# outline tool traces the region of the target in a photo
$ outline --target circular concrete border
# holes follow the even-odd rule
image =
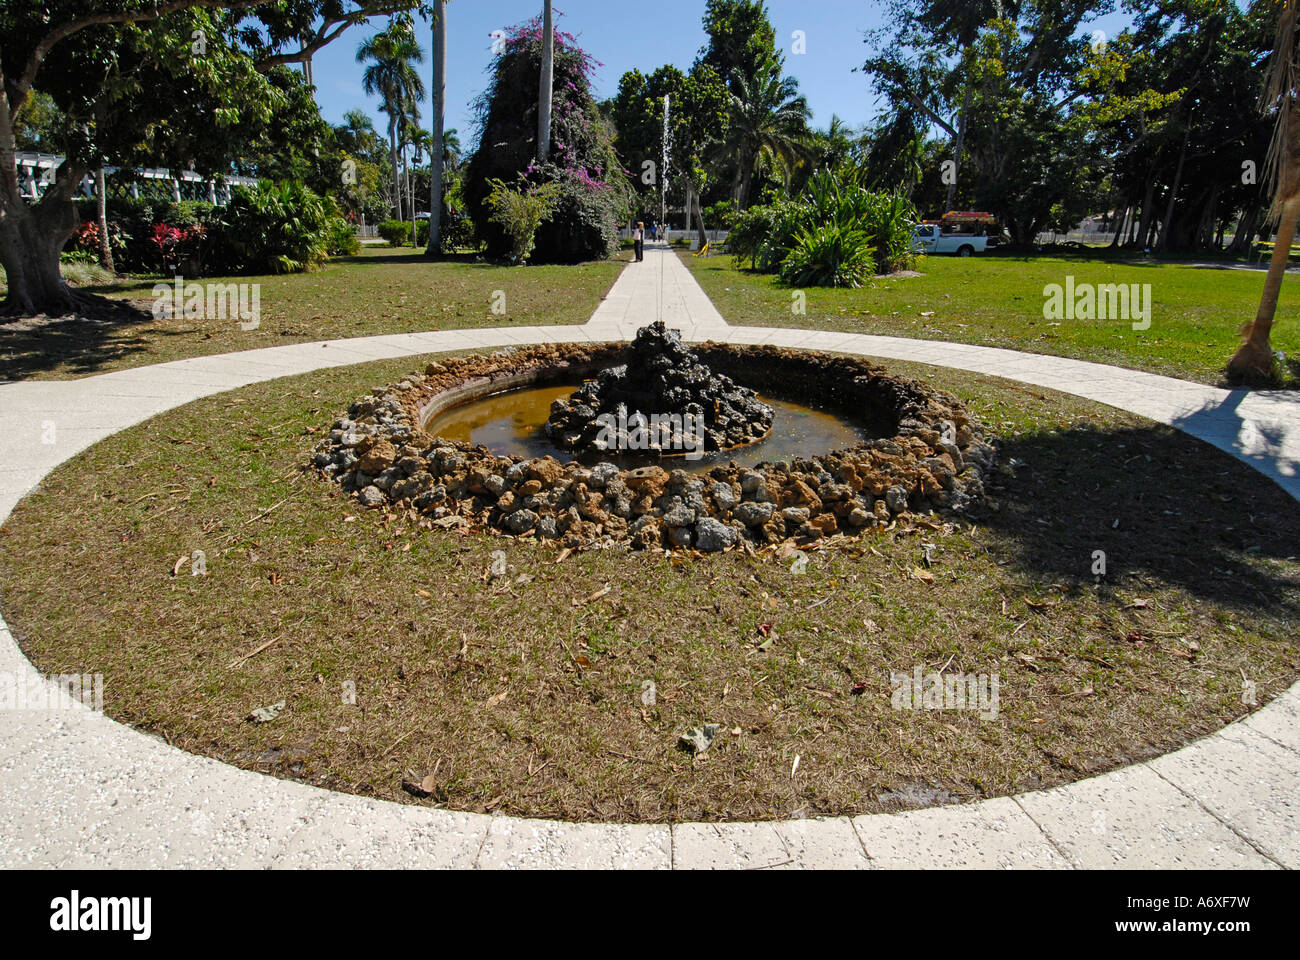
[[[1107,867],[1264,868],[1300,866],[1300,688],[1299,683],[1261,710],[1197,742],[1160,758],[1048,791],[904,813],[760,823],[653,825],[574,824],[434,810],[341,794],[238,769],[182,751],[84,708],[45,712],[0,711],[0,865],[8,867],[380,866],[387,867]],[[328,367],[450,351],[544,342],[629,339],[629,306],[641,281],[626,272],[589,325],[469,330],[314,343],[185,360],[71,382],[0,383],[0,519],[55,466],[100,439],[190,401],[247,385]],[[1300,493],[1300,399],[1282,394],[1239,394],[1114,367],[990,348],[808,330],[726,327],[690,279],[663,276],[686,270],[674,256],[658,276],[665,289],[675,282],[686,339],[772,344],[913,361],[972,370],[1094,399],[1180,428],[1244,459],[1296,496]],[[0,672],[26,681],[37,676],[0,620]],[[52,424],[56,443],[37,445]]]

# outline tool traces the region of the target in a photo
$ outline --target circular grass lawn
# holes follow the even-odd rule
[[[1165,752],[1241,717],[1286,688],[1299,672],[1300,512],[1288,495],[1246,466],[1185,435],[1118,410],[973,374],[893,362],[886,366],[957,394],[998,439],[1002,467],[989,485],[990,502],[968,517],[927,516],[835,545],[706,556],[615,550],[569,553],[493,533],[439,529],[422,517],[365,510],[305,467],[323,429],[356,397],[425,364],[412,358],[274,381],[195,402],[110,438],[53,472],[0,529],[0,607],[26,654],[46,673],[103,673],[105,712],[181,747],[254,770],[348,792],[446,808],[587,821],[756,820],[873,812],[987,797],[1055,785]],[[998,710],[898,709],[890,675],[996,678]],[[705,724],[719,725],[712,745],[700,755],[680,738]],[[284,702],[268,723],[249,715]]]

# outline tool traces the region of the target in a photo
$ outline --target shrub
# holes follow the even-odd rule
[[[800,208],[793,202],[783,201],[774,205],[753,207],[735,217],[726,244],[727,249],[739,262],[747,259],[751,268],[766,272],[775,272],[787,252],[799,225]]]
[[[395,247],[410,243],[411,235],[411,224],[407,221],[389,219],[378,224],[377,231],[380,237],[386,241],[390,246]]]
[[[530,186],[521,180],[518,189],[498,180],[492,180],[487,202],[490,220],[501,230],[508,241],[506,259],[513,264],[523,264],[532,253],[538,228],[551,212],[558,191],[556,185]]]
[[[826,285],[858,285],[873,273],[886,274],[913,264],[912,240],[916,209],[903,195],[871,192],[846,177],[823,170],[812,177],[803,194],[797,199],[749,209],[735,218],[727,249],[740,261],[748,260],[751,267],[766,272],[779,272],[784,279],[800,275],[799,285],[814,285],[810,277],[822,277]]]
[[[825,223],[809,228],[803,228],[796,237],[781,265],[780,276],[783,282],[793,286],[858,287],[871,276],[874,269],[874,250],[865,231],[836,223]]]
[[[165,224],[156,224],[153,229],[151,239],[165,272],[197,274],[201,272],[204,251],[206,230],[202,224],[196,224],[183,229]]]
[[[329,229],[327,243],[327,252],[329,256],[354,256],[360,252],[360,242],[357,238],[355,229],[351,223],[341,217],[335,217]]]
[[[331,239],[340,229],[336,221],[343,222],[334,199],[319,196],[300,182],[276,184],[261,180],[255,188],[234,191],[228,206],[222,211],[213,239],[213,262],[222,272],[301,272],[315,268],[328,259]]]
[[[409,246],[411,242],[411,221],[388,220],[381,223],[377,228],[379,235],[393,247]],[[430,226],[428,220],[417,220],[416,225],[416,243],[420,246],[427,246]]]
[[[475,247],[476,243],[476,236],[472,220],[463,210],[444,207],[440,227],[440,252],[449,253],[458,249]]]

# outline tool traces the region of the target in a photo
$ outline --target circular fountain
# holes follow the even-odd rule
[[[355,402],[314,451],[313,466],[367,506],[408,511],[440,526],[496,531],[579,547],[594,544],[720,550],[754,544],[849,535],[890,523],[901,514],[932,509],[958,511],[983,494],[983,478],[994,462],[994,451],[958,400],[916,380],[895,376],[862,359],[760,346],[746,347],[709,343],[688,349],[677,334],[658,324],[642,329],[633,343],[548,345],[445,360]],[[473,427],[486,410],[489,425],[505,424],[516,445],[485,443]],[[794,423],[833,424],[820,443],[807,444]],[[536,414],[519,418],[516,404],[525,397]]]

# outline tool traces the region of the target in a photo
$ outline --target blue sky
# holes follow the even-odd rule
[[[863,125],[875,115],[879,105],[867,78],[852,70],[865,59],[864,31],[882,25],[882,5],[870,0],[769,0],[768,6],[779,44],[785,47],[787,72],[795,76],[814,113],[814,125],[824,128],[834,113],[854,127]],[[707,39],[701,26],[705,0],[651,0],[647,2],[600,0],[556,0],[559,28],[578,35],[581,43],[603,66],[596,75],[598,98],[615,94],[620,76],[634,67],[647,73],[668,62],[687,69]],[[492,53],[492,32],[541,14],[542,0],[449,0],[448,11],[447,127],[457,127],[466,150],[472,146],[470,101],[484,89]],[[317,56],[314,66],[318,102],[327,121],[338,124],[348,109],[363,107],[383,130],[384,124],[376,99],[364,96],[360,82],[362,67],[355,62],[355,51],[362,40],[384,26],[383,18],[352,28]],[[792,34],[797,29],[806,34],[806,55],[791,54]],[[1123,21],[1114,15],[1098,25],[1113,32]],[[425,71],[429,70],[429,34],[422,28],[421,42],[426,51]],[[423,125],[428,126],[429,112],[427,100],[423,108]]]

